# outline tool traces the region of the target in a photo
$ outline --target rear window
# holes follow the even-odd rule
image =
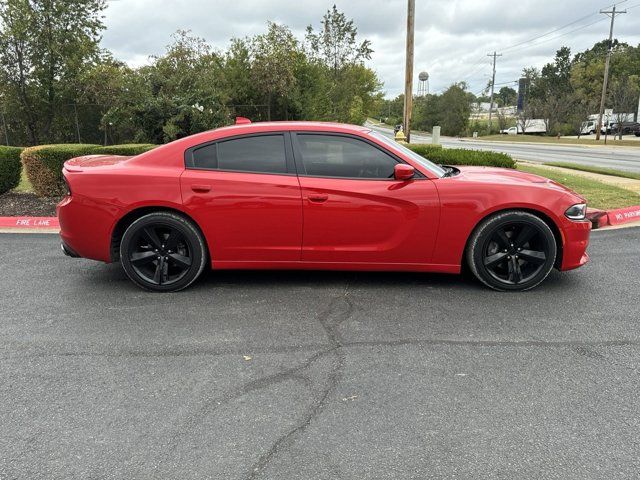
[[[284,136],[280,134],[245,137],[222,141],[199,148],[193,151],[192,163],[195,168],[268,173],[287,173]]]

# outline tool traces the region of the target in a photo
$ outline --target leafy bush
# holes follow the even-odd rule
[[[99,147],[98,145],[84,144],[61,144],[59,145],[45,145],[27,148],[22,152],[21,157],[27,176],[35,191],[40,196],[56,196],[64,194],[65,189],[62,174],[62,167],[65,161],[78,156],[93,154]]]
[[[0,194],[4,193],[18,186],[20,179],[21,172],[20,155],[22,151],[22,147],[10,147],[0,146]]]
[[[151,150],[156,145],[144,144],[131,144],[107,146],[106,147],[90,144],[59,144],[57,145],[46,145],[27,148],[22,153],[21,158],[28,177],[36,193],[41,196],[55,196],[62,195],[65,190],[62,174],[62,169],[64,162],[72,158],[85,155],[119,155],[132,156]]]
[[[497,152],[460,149],[441,148],[440,146],[426,144],[409,144],[409,148],[420,155],[435,163],[449,165],[484,166],[507,168],[515,168],[515,162],[512,157],[506,154]]]
[[[121,145],[106,146],[98,148],[95,153],[100,154],[122,155],[127,156],[132,156],[141,154],[153,149],[157,147],[157,145],[151,144],[125,144]]]

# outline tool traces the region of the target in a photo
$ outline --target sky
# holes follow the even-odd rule
[[[495,50],[499,55],[496,66],[496,90],[504,85],[513,86],[523,68],[529,66],[540,67],[552,60],[556,50],[562,46],[569,46],[575,54],[608,37],[610,19],[598,11],[613,5],[601,0],[416,0],[415,31],[414,90],[417,90],[418,72],[429,72],[429,88],[431,93],[439,93],[455,82],[465,80],[473,93],[480,94],[491,78],[491,58],[487,55]],[[354,20],[360,40],[370,39],[374,52],[367,65],[378,73],[386,97],[391,98],[404,91],[404,74],[407,0],[237,0],[231,1],[209,0],[109,0],[105,14],[106,29],[103,34],[102,46],[112,51],[116,57],[132,66],[140,66],[150,62],[150,56],[162,54],[171,40],[171,34],[179,29],[189,30],[220,50],[226,49],[231,38],[250,36],[265,32],[268,21],[286,24],[301,41],[308,24],[318,29],[323,15],[335,3],[338,9]],[[633,45],[640,45],[640,0],[617,1],[617,10],[627,9],[628,13],[616,16],[614,37]]]

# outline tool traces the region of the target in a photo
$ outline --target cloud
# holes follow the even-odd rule
[[[490,58],[485,55],[495,50],[505,54],[498,58],[496,84],[517,79],[522,69],[527,66],[541,66],[551,60],[556,50],[565,44],[574,52],[582,51],[608,36],[608,19],[598,11],[608,6],[605,0],[571,0],[562,2],[547,0],[417,0],[415,31],[415,74],[423,70],[430,72],[430,91],[440,91],[452,83],[465,79],[475,94],[487,84],[491,71]],[[232,37],[251,36],[265,31],[267,20],[285,24],[302,40],[307,25],[318,27],[322,16],[334,4],[357,24],[360,37],[371,40],[374,51],[369,66],[375,70],[384,83],[387,96],[395,96],[403,91],[406,14],[406,0],[307,0],[238,0],[234,2],[214,0],[111,0],[105,14],[106,29],[102,44],[117,57],[135,66],[147,63],[149,56],[161,54],[170,42],[172,33],[179,29],[186,29],[203,38],[216,48],[225,49]],[[616,18],[615,37],[634,46],[640,43],[640,8],[630,8],[628,13]],[[507,48],[554,30],[576,20],[580,20],[572,25],[519,47]],[[636,3],[629,2],[627,9]]]

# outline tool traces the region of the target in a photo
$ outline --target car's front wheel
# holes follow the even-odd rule
[[[207,257],[204,239],[197,227],[189,220],[179,215],[169,212],[154,212],[135,220],[124,232],[120,246],[120,257],[123,268],[127,276],[137,285],[148,290],[163,292],[172,292],[186,288],[197,279],[204,269]]]
[[[522,211],[510,211],[497,214],[487,218],[476,228],[470,239],[467,251],[467,260],[472,272],[484,284],[496,290],[505,291],[515,291],[531,289],[543,281],[554,267],[557,253],[557,246],[555,237],[549,226],[540,218],[528,212]]]

